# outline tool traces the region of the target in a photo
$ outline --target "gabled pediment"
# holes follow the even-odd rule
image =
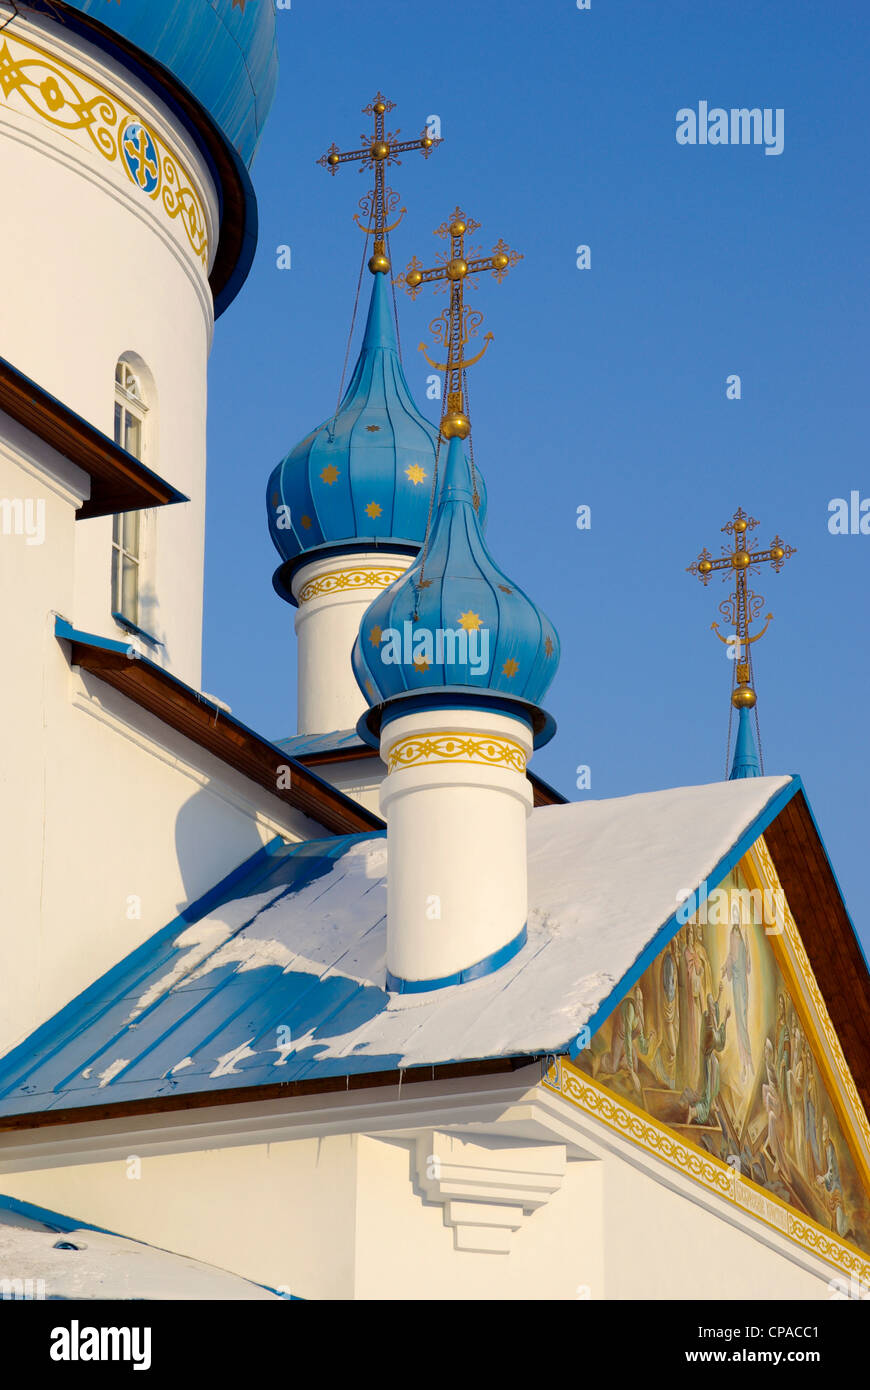
[[[786,892],[766,836],[762,833],[720,880],[705,882],[683,905],[653,957],[643,958],[596,1018],[581,1051],[562,1063],[561,1092],[638,1142],[840,1266],[868,1278],[870,1249],[870,1125],[790,900],[801,901],[809,939],[818,952],[822,922],[812,909],[813,895],[825,905],[822,867],[787,853],[799,822],[784,827],[773,821],[770,836],[785,857],[790,893]],[[841,1015],[850,989],[858,1012],[866,1007],[866,971],[863,967],[844,980],[835,1002]],[[828,902],[826,954],[847,956],[850,946]],[[855,939],[838,896],[850,939]]]

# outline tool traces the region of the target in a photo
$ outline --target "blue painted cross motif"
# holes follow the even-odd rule
[[[144,126],[137,122],[130,122],[122,133],[122,154],[129,172],[139,187],[149,195],[155,191],[159,182],[159,164],[156,146],[151,136]]]

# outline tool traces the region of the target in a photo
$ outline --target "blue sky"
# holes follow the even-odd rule
[[[431,232],[459,204],[483,225],[477,239],[487,248],[501,235],[525,257],[500,287],[487,276],[475,298],[496,340],[471,381],[476,460],[489,482],[488,542],[498,563],[539,602],[559,629],[564,655],[547,701],[560,730],[535,758],[533,768],[569,796],[610,797],[723,777],[731,667],[709,627],[727,588],[715,577],[706,589],[684,571],[704,545],[719,555],[722,527],[739,504],[761,522],[755,537],[766,545],[777,530],[799,553],[754,583],[776,618],[754,654],[765,771],[801,774],[865,950],[870,918],[862,876],[867,844],[868,536],[831,536],[827,503],[854,490],[870,498],[867,461],[866,94],[870,21],[860,7],[743,0],[717,7],[690,0],[594,0],[586,12],[570,0],[470,0],[449,12],[411,0],[372,8],[351,0],[296,0],[277,17],[281,65],[279,92],[253,172],[262,221],[258,255],[246,288],[217,326],[210,376],[204,687],[229,702],[237,715],[273,738],[295,733],[295,648],[291,610],[274,595],[264,496],[271,467],[335,407],[362,248],[352,217],[369,179],[347,167],[332,179],[315,161],[332,141],[354,148],[370,121],[359,112],[379,87],[398,105],[391,118],[410,139],[437,113],[445,142],[428,161],[409,155],[390,175],[409,213],[392,238],[395,268],[440,249]],[[761,146],[678,146],[675,113],[704,100],[712,106],[784,109],[784,152],[768,157]],[[427,365],[414,349],[443,303],[427,293],[398,301],[406,374],[424,411]],[[741,375],[742,399],[726,400],[726,377]],[[292,270],[277,270],[276,247],[292,247]],[[591,791],[574,788],[579,764],[591,767]],[[575,247],[591,246],[591,269],[577,270]],[[591,530],[577,531],[578,505],[591,506]]]

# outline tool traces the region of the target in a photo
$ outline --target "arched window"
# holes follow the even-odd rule
[[[144,513],[132,511],[114,515],[113,520],[111,585],[111,603],[113,616],[124,624],[140,630],[140,599],[142,590],[143,534]],[[148,409],[141,374],[123,357],[117,364],[115,372],[114,430],[115,443],[139,460],[143,460]]]

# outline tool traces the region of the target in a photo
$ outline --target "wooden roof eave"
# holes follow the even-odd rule
[[[187,497],[158,476],[100,431],[0,357],[0,409],[83,471],[91,479],[91,492],[76,513],[77,520],[187,501]]]

